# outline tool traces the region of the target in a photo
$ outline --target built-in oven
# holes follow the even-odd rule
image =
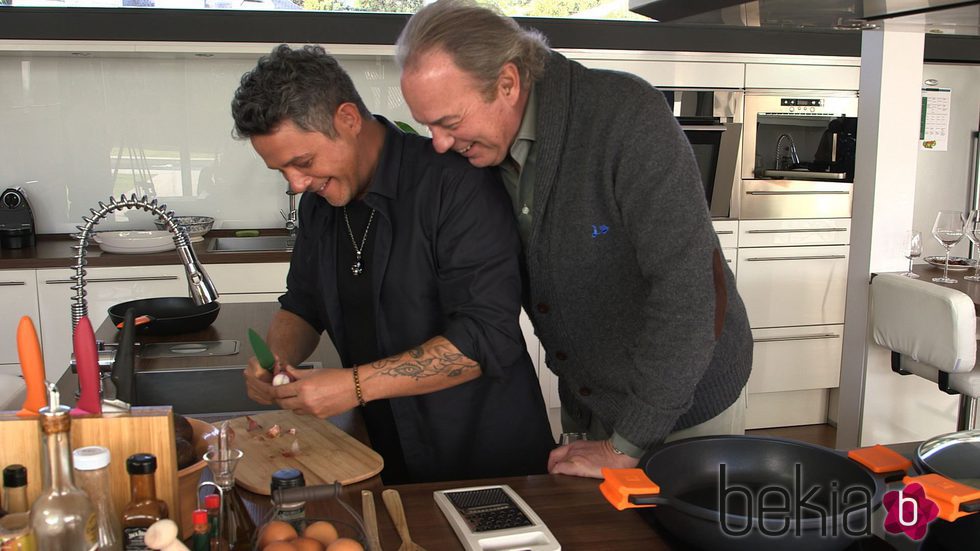
[[[743,92],[735,90],[676,89],[661,89],[691,145],[696,159],[710,212],[712,217],[729,217],[731,213],[732,194],[739,177],[738,164],[742,133],[742,112]]]
[[[853,187],[856,143],[858,98],[856,92],[781,90],[752,90],[745,93],[744,137],[741,166],[741,189],[736,201],[738,217],[744,219],[802,218],[850,218]]]

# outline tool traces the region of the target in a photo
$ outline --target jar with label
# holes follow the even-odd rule
[[[100,446],[88,446],[73,450],[74,470],[76,484],[87,493],[95,506],[98,526],[98,542],[100,551],[122,551],[122,540],[121,526],[112,501],[108,466],[109,467],[111,455],[108,449]]]
[[[145,535],[148,528],[159,520],[169,518],[167,504],[156,497],[155,474],[157,467],[156,456],[141,453],[130,456],[126,462],[126,467],[130,477],[131,499],[122,513],[122,526],[123,544],[125,551],[143,551],[148,549],[145,544]]]
[[[275,518],[290,523],[298,532],[302,534],[305,522],[305,502],[296,502],[294,503],[286,503],[280,504],[276,511]],[[291,468],[284,468],[273,472],[270,486],[272,495],[278,489],[282,489],[305,486],[305,479],[303,474],[300,470]]]

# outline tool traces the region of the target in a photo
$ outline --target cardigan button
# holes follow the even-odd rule
[[[581,396],[586,397],[590,396],[592,392],[590,388],[584,386],[579,388],[579,393]]]
[[[544,303],[540,303],[536,305],[536,308],[538,312],[544,314],[548,313],[548,312],[550,308],[548,304]]]
[[[564,361],[568,358],[567,354],[561,351],[557,351],[555,354],[555,358],[560,361]]]

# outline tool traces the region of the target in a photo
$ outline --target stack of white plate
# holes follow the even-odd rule
[[[175,248],[172,234],[167,231],[107,231],[95,233],[93,238],[103,251],[120,254],[141,254],[167,251]]]

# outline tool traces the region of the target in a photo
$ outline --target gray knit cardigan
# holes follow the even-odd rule
[[[526,252],[527,285],[525,301],[537,334],[546,349],[548,367],[558,375],[561,401],[573,416],[583,421],[596,414],[606,429],[645,449],[659,443],[671,432],[709,420],[732,404],[746,384],[752,365],[752,341],[746,313],[712,227],[693,152],[660,92],[634,75],[586,68],[554,52],[537,86],[537,169],[532,230]]]

